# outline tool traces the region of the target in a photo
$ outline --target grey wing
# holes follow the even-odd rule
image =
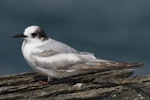
[[[38,54],[32,54],[31,59],[32,57],[33,63],[36,65],[34,66],[40,67],[45,69],[54,70],[59,70],[66,69],[70,66],[83,62],[83,60],[75,54],[71,53],[57,53],[54,55],[49,56],[45,56]]]
[[[44,52],[45,50],[45,52],[50,50],[58,53],[78,53],[78,51],[67,45],[61,42],[51,39],[50,39],[47,41],[48,42],[43,45],[38,47],[38,48],[43,49],[42,52]]]
[[[123,69],[128,69],[136,67],[142,67],[143,65],[143,63],[130,63],[118,62],[106,60],[100,59],[97,59],[93,60],[86,62],[82,64],[79,65],[81,66],[77,66],[75,65],[69,68],[71,69],[69,70],[73,69],[77,71],[78,70],[86,70],[84,71],[88,70],[86,71],[91,70],[97,70],[101,71],[108,70]]]
[[[32,59],[34,60],[34,64],[37,64],[35,65],[46,69],[51,69],[64,70],[62,69],[66,70],[71,68],[71,66],[83,64],[90,61],[91,60],[96,59],[96,58],[92,53],[84,52],[80,52],[63,43],[51,39],[51,40],[48,41],[48,42],[43,45],[38,47],[40,50],[41,48],[41,52],[36,53],[32,53]]]
[[[84,52],[80,52],[63,43],[56,41],[51,39],[46,43],[38,48],[42,49],[40,53],[36,53],[32,54],[32,58],[34,59],[34,63],[38,66],[48,69],[67,70],[73,70],[73,69],[77,70],[81,69],[80,70],[96,68],[101,68],[97,66],[97,64],[104,67],[105,64],[102,64],[103,62],[100,64],[95,62],[96,58],[92,53]],[[91,67],[93,68],[90,68]]]
[[[79,71],[83,71],[100,70],[105,70],[120,69],[124,69],[136,67],[140,67],[143,65],[139,63],[126,63],[110,61],[106,60],[98,59],[93,59],[89,57],[91,59],[87,59],[89,55],[85,55],[70,53],[57,53],[57,54],[50,56],[43,56],[39,55],[41,56],[34,54],[36,55],[32,55],[32,59],[34,60],[34,64],[41,69],[41,68],[49,70],[55,70],[65,72]]]

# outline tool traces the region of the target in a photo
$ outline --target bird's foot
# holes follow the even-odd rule
[[[39,81],[40,84],[47,85],[51,82],[48,81]]]
[[[46,81],[41,80],[43,81],[39,81],[40,84],[47,85],[51,83],[52,81],[52,77],[48,76],[48,80]]]

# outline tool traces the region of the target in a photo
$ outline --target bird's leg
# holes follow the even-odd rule
[[[53,81],[52,77],[48,76],[48,82],[52,82]]]
[[[48,80],[46,81],[40,81],[40,84],[46,85],[52,82],[52,77],[48,76]]]

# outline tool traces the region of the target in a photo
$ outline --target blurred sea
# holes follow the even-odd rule
[[[136,70],[136,74],[150,74],[150,61],[149,63],[150,55],[150,19],[150,1],[146,0],[110,0],[26,0],[22,1],[18,0],[0,0],[0,62],[0,75],[9,74],[15,74],[23,72],[32,72],[33,70],[28,66],[23,57],[20,50],[22,42],[22,40],[12,39],[11,36],[19,33],[23,33],[24,29],[25,28],[31,25],[38,25],[44,28],[46,32],[50,37],[65,43],[80,51],[84,51],[91,52],[95,53],[95,56],[99,58],[117,61],[126,62],[143,62],[145,65],[145,67]]]

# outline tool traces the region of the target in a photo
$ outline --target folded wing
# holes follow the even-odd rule
[[[96,59],[95,56],[90,53],[58,53],[53,51],[53,53],[51,50],[51,53],[47,53],[45,50],[44,52],[36,54],[32,54],[32,58],[34,59],[34,64],[36,64],[36,66],[46,69],[53,70],[68,72],[75,71],[81,71],[98,70],[105,70],[120,69],[124,69],[136,67],[140,67],[144,64],[140,63],[125,63],[112,61],[99,59]]]

